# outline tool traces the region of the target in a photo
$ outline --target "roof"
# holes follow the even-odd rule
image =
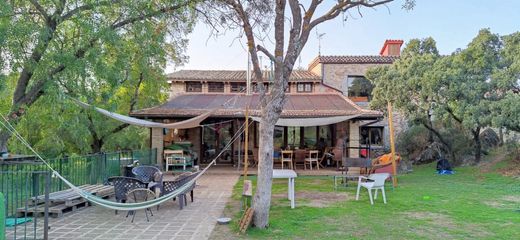
[[[193,117],[209,111],[209,110],[218,109],[211,115],[214,117],[243,117],[245,108],[248,103],[251,108],[250,116],[260,116],[259,104],[260,96],[257,94],[252,95],[238,94],[221,94],[199,93],[184,93],[174,97],[164,104],[155,107],[134,111],[130,115],[134,117],[149,118],[182,117]],[[381,112],[362,109],[347,98],[340,94],[332,93],[322,93],[318,94],[286,94],[287,100],[284,106],[281,116],[287,118],[306,118],[359,115],[358,118],[374,119],[382,116]]]
[[[213,81],[245,82],[246,82],[247,71],[242,70],[179,70],[181,71],[174,72],[167,75],[167,79],[171,81]],[[314,73],[306,70],[293,70],[291,75],[289,81],[312,82],[317,82],[321,81],[321,77]],[[270,71],[263,71],[264,79],[269,79]]]
[[[391,64],[400,57],[396,56],[392,56],[370,55],[351,56],[343,55],[331,55],[329,56],[319,56],[314,59],[309,65],[308,69],[311,69],[320,63],[327,64]]]

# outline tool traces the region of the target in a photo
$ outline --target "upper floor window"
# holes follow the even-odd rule
[[[202,83],[200,82],[186,82],[186,92],[202,92]]]
[[[234,93],[243,92],[247,91],[246,90],[246,83],[231,83],[231,86],[230,91]]]
[[[224,83],[220,82],[209,82],[208,85],[208,92],[224,92]]]
[[[268,83],[264,83],[264,88],[266,93],[269,92],[269,85]],[[253,90],[254,92],[258,92],[257,84],[255,83],[253,86]]]
[[[312,83],[298,83],[297,86],[297,92],[312,92],[312,87],[313,89]]]
[[[373,91],[373,86],[371,82],[363,76],[348,76],[346,82],[344,90],[344,94],[346,95],[350,98],[356,100],[356,99],[360,101],[369,101],[371,97],[372,89]]]

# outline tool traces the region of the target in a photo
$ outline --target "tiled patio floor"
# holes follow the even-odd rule
[[[149,216],[150,222],[147,222],[144,211],[138,211],[133,224],[130,217],[125,218],[127,212],[121,212],[117,215],[111,210],[96,206],[83,209],[71,214],[67,214],[60,219],[50,219],[49,239],[83,239],[87,240],[118,239],[208,239],[216,223],[216,219],[221,216],[228,200],[232,193],[233,186],[238,181],[238,174],[234,171],[210,171],[198,180],[195,190],[195,201],[180,211],[178,202],[169,201],[161,206],[159,210],[152,208],[154,216]],[[13,239],[13,234],[8,232],[7,239]]]

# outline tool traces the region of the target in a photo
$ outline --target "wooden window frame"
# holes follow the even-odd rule
[[[239,82],[231,82],[230,85],[230,92],[233,93],[238,93],[243,92],[245,91],[247,87],[247,83]]]
[[[313,92],[313,87],[314,89],[313,83],[297,83],[297,84],[296,88],[297,92],[302,93],[309,93]],[[299,86],[300,88],[301,85],[303,89],[301,90],[300,90]],[[310,89],[308,91],[307,88],[309,85]]]
[[[213,93],[223,93],[225,87],[223,82],[209,82],[207,83],[208,87],[208,92]]]
[[[201,82],[191,81],[187,81],[189,82],[185,82],[185,91],[188,92],[202,92],[203,86],[202,88],[202,84]],[[198,88],[195,88],[189,85],[194,85],[192,84],[197,84],[200,86],[197,91],[196,89]]]

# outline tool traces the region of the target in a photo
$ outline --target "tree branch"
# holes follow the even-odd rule
[[[108,1],[97,1],[96,3],[90,4],[86,4],[75,8],[66,13],[61,17],[63,21],[64,21],[70,18],[79,13],[90,10],[94,9],[94,7],[101,6],[106,6],[120,2],[121,1],[115,0],[112,0]]]
[[[36,8],[41,15],[42,15],[46,22],[49,22],[50,20],[49,16],[45,10],[38,2],[39,1],[34,0],[30,0],[31,4]]]
[[[261,52],[268,57],[271,61],[275,62],[276,60],[274,56],[274,55],[271,54],[267,49],[260,45],[257,45],[257,50]]]

